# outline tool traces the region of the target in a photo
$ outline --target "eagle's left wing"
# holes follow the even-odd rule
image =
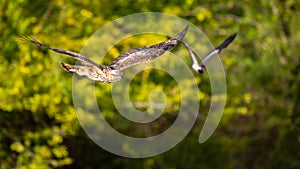
[[[101,69],[104,67],[94,62],[83,55],[75,52],[70,51],[57,48],[54,48],[46,45],[39,42],[35,39],[30,37],[24,36],[21,35],[22,40],[33,44],[40,47],[52,50],[52,51],[63,54],[70,56],[79,61],[80,61],[81,64],[88,66],[95,66]]]

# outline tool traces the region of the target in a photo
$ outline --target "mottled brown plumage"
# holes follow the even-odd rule
[[[174,37],[164,42],[150,46],[146,46],[132,49],[120,55],[116,58],[107,66],[100,65],[94,62],[81,54],[70,51],[60,49],[51,47],[43,44],[32,38],[28,37],[22,36],[23,40],[29,41],[31,43],[37,46],[44,48],[49,49],[55,52],[63,54],[68,55],[79,61],[83,65],[72,65],[62,62],[61,63],[62,68],[69,72],[75,73],[81,76],[85,76],[93,80],[107,83],[116,82],[121,80],[123,76],[123,70],[134,65],[143,63],[148,62],[154,59],[163,54],[167,51],[171,50],[181,42],[188,30],[188,26],[186,26],[183,31],[179,33]]]

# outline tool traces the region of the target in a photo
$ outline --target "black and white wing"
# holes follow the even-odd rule
[[[113,60],[109,66],[110,67],[114,69],[123,70],[134,65],[143,63],[148,62],[154,59],[163,54],[167,51],[171,50],[180,43],[186,34],[188,29],[187,25],[183,30],[174,37],[164,42],[150,46],[148,46],[137,48],[132,49],[120,55],[115,59]]]
[[[202,64],[205,64],[206,61],[210,59],[213,55],[219,53],[231,43],[235,38],[237,34],[238,33],[235,33],[233,34],[224,40],[222,44],[218,46],[215,50],[212,51],[202,60]]]
[[[200,65],[193,51],[190,46],[189,46],[187,42],[183,41],[182,42],[187,49],[188,49],[190,56],[193,62],[192,68],[197,72],[202,73],[204,72],[206,68],[205,66],[205,62],[209,60],[212,56],[219,53],[231,43],[235,38],[237,34],[238,33],[233,34],[223,41],[224,42],[212,51],[206,56],[205,56]]]

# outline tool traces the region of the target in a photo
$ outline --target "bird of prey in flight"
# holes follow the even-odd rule
[[[231,43],[235,38],[237,34],[236,32],[235,34],[233,34],[223,41],[224,42],[212,51],[206,56],[204,58],[201,63],[202,64],[199,64],[194,53],[191,48],[188,44],[187,42],[183,41],[182,42],[187,49],[188,49],[190,56],[192,59],[193,63],[192,67],[196,72],[203,73],[205,70],[206,69],[205,62],[211,58],[214,55],[219,53]]]
[[[43,44],[39,42],[33,38],[22,36],[23,40],[27,41],[37,46],[51,50],[58,53],[67,55],[79,61],[82,65],[72,65],[62,62],[61,63],[62,68],[69,72],[75,73],[81,76],[85,76],[93,80],[108,83],[116,82],[121,80],[123,76],[123,70],[134,65],[143,63],[148,62],[154,59],[168,51],[172,50],[175,47],[182,41],[188,30],[188,25],[182,31],[172,38],[164,42],[159,43],[151,46],[145,46],[138,48],[131,49],[126,52],[121,54],[116,58],[108,65],[101,65],[96,63],[89,59],[85,56],[81,54],[66,50],[51,47]]]

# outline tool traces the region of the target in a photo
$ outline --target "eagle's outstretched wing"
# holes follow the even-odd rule
[[[146,47],[135,48],[128,51],[120,55],[115,59],[113,60],[109,66],[110,67],[114,69],[123,70],[134,65],[151,61],[164,53],[172,49],[180,43],[184,37],[187,32],[188,28],[188,26],[186,26],[183,30],[174,37],[164,42],[159,43],[151,46]]]
[[[63,54],[70,56],[77,60],[82,64],[88,66],[95,66],[99,68],[100,68],[104,67],[94,62],[83,55],[75,52],[70,51],[57,48],[54,48],[43,44],[39,42],[35,39],[31,37],[28,37],[20,35],[21,39],[28,42],[40,47],[52,50],[52,51]]]

